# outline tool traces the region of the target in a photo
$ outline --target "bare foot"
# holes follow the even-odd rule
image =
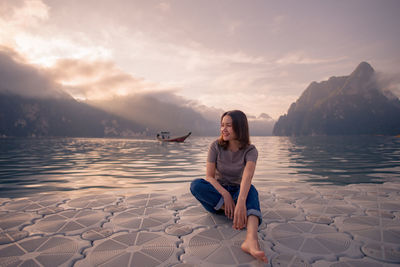
[[[241,247],[243,251],[251,255],[257,259],[266,263],[269,261],[265,255],[264,251],[261,250],[259,246],[258,240],[246,240],[242,243]]]

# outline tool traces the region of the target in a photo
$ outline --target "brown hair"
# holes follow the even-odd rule
[[[239,142],[239,149],[242,149],[246,147],[250,144],[249,132],[248,121],[246,116],[242,111],[238,110],[231,110],[233,111],[228,111],[224,113],[221,117],[221,122],[224,117],[228,115],[232,118],[232,123],[233,131],[235,132],[237,139]],[[224,148],[224,149],[228,149],[229,141],[224,141],[223,138],[222,133],[218,140],[218,144]]]

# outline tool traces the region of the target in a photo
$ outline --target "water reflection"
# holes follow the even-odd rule
[[[104,139],[11,139],[7,140],[0,140],[1,151],[0,156],[1,167],[0,172],[0,189],[3,197],[12,195],[32,193],[38,191],[72,190],[86,188],[113,188],[136,187],[144,184],[153,183],[187,182],[198,176],[202,172],[201,165],[205,160],[199,152],[204,151],[204,147],[200,146],[196,143],[170,144],[164,144],[151,140],[126,140]]]
[[[308,182],[317,183],[349,184],[354,183],[360,183],[381,182],[399,179],[400,171],[400,139],[393,137],[353,136],[335,136],[333,137],[321,136],[319,137],[298,137],[288,138],[291,146],[287,146],[290,163],[289,168],[296,170],[296,173],[305,178]]]
[[[155,185],[184,184],[195,178],[204,176],[208,146],[215,138],[199,138],[193,137],[184,143],[161,143],[151,140],[86,139],[78,138],[56,139],[0,139],[0,189],[1,197],[13,197],[49,191],[67,191],[90,188],[99,188],[111,190],[125,188],[148,188]],[[374,137],[361,137],[253,137],[252,141],[260,151],[254,181],[258,183],[274,181],[343,184],[369,182],[379,182],[400,179],[400,138]]]

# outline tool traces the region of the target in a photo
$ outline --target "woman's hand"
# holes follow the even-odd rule
[[[233,219],[234,217],[235,208],[235,204],[233,199],[229,192],[227,192],[223,195],[224,201],[224,206],[225,214],[229,219]]]
[[[234,213],[233,226],[234,229],[239,230],[243,229],[247,224],[247,211],[245,203],[241,202],[238,201],[238,202],[236,205]]]

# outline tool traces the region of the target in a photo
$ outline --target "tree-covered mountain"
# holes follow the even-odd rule
[[[143,125],[136,124],[126,119],[113,115],[101,110],[79,102],[71,98],[31,98],[9,93],[0,93],[0,137],[39,137],[43,136],[60,137],[132,137],[146,135],[146,129]]]
[[[362,62],[349,76],[337,77],[331,77],[329,80],[321,82],[312,82],[296,102],[291,105],[287,113],[279,118],[274,127],[273,133],[278,136],[319,135],[351,135],[370,134],[393,135],[400,134],[400,100],[390,92],[385,90],[379,86],[374,69],[367,62]]]

